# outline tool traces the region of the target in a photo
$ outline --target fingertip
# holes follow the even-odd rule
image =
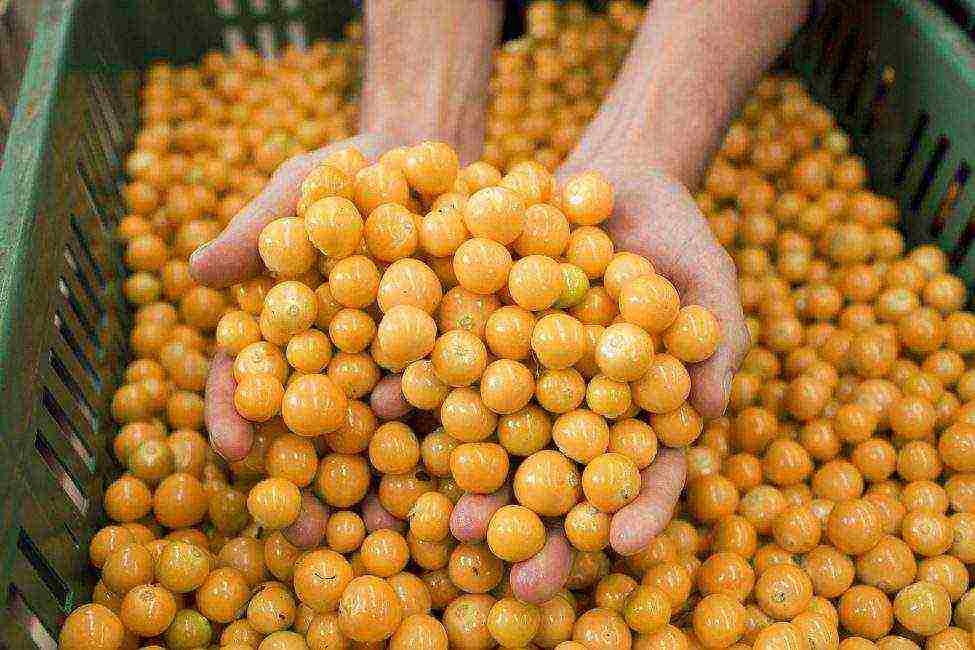
[[[193,251],[189,258],[189,273],[194,282],[201,284],[206,284],[205,272],[204,274],[206,254],[207,250],[215,240],[212,240],[203,244]]]
[[[729,402],[731,385],[734,374],[726,354],[720,356],[716,353],[714,357],[704,362],[691,365],[687,368],[691,378],[691,392],[689,398],[691,403],[701,416],[708,418],[714,418],[723,415]]]
[[[655,460],[651,467],[658,463],[662,463],[671,468],[673,472],[673,480],[675,484],[678,483],[683,484],[686,478],[687,465],[686,456],[684,450],[680,448],[663,447],[659,451]],[[645,468],[644,472],[648,471]]]
[[[215,452],[229,462],[240,461],[248,455],[253,447],[254,431],[253,425],[238,414],[233,403],[233,397],[236,386],[232,371],[234,358],[219,348],[211,359],[206,382],[204,398],[204,418],[211,446]]]
[[[229,462],[238,462],[245,459],[250,452],[253,445],[253,433],[249,435],[242,435],[231,437],[226,437],[211,435],[210,439],[212,447],[217,454]]]
[[[406,399],[401,390],[402,374],[392,374],[385,377],[374,387],[370,397],[370,405],[377,417],[382,420],[397,420],[405,416],[412,411],[413,407]]]
[[[313,494],[305,489],[302,493],[301,508],[297,519],[289,526],[281,531],[288,541],[300,549],[307,549],[317,547],[324,537],[329,514],[328,508]]]

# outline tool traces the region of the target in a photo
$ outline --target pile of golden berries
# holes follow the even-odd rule
[[[526,9],[526,36],[508,42],[496,53],[490,91],[486,142],[482,159],[503,171],[524,160],[534,160],[552,171],[575,146],[615,79],[643,17],[644,7],[631,0],[611,0],[603,13],[593,13],[584,2],[575,1],[535,0]]]
[[[196,334],[194,348],[181,339],[145,348],[113,402],[113,415],[124,424],[113,446],[128,471],[107,489],[104,508],[115,524],[103,528],[91,542],[90,558],[101,573],[92,604],[72,613],[62,633],[63,647],[91,647],[93,630],[111,630],[120,639],[150,638],[179,649],[219,638],[223,646],[260,640],[261,648],[322,647],[346,640],[411,648],[429,638],[438,646],[489,647],[508,640],[598,638],[607,624],[629,638],[628,626],[581,597],[608,570],[611,514],[640,518],[641,472],[655,459],[658,444],[685,446],[701,433],[704,422],[687,402],[691,382],[684,365],[710,357],[720,338],[714,316],[698,306],[681,304],[676,290],[643,256],[617,251],[599,224],[612,213],[613,189],[598,173],[579,174],[557,189],[552,174],[537,163],[523,162],[504,175],[485,162],[461,169],[453,150],[438,142],[391,150],[371,166],[354,148],[337,152],[307,176],[293,217],[273,221],[261,232],[258,249],[270,274],[223,291],[194,287],[209,298],[193,310],[157,302],[141,306],[133,338],[143,325]],[[228,467],[209,450],[200,432],[210,332],[217,347],[233,354],[236,411],[259,426],[251,453]],[[507,568],[552,552],[543,518],[558,522],[564,573],[507,581]],[[648,630],[667,621],[672,604],[664,589],[649,584],[631,607],[630,624]],[[157,383],[165,395],[173,383],[194,404],[187,412],[145,397]],[[565,579],[591,613],[567,625]],[[382,392],[382,372],[396,373],[394,392]]]
[[[141,103],[143,126],[126,161],[126,171],[130,179],[122,191],[130,215],[123,220],[119,231],[125,239],[150,232],[173,242],[175,257],[184,258],[201,243],[210,239],[266,184],[272,171],[285,159],[351,136],[356,130],[357,106],[353,101],[362,47],[355,39],[340,43],[321,41],[306,51],[288,49],[271,62],[246,49],[230,55],[215,51],[206,55],[198,66],[177,69],[166,63],[153,64],[147,73]],[[147,276],[139,276],[130,289],[136,305],[158,299],[162,292]],[[135,277],[142,271],[159,272],[158,266],[132,265],[126,262]]]
[[[269,225],[260,248],[271,274],[221,292],[195,285],[187,273],[187,255],[218,232],[287,156],[345,137],[354,130],[353,85],[361,49],[355,37],[264,62],[251,52],[209,55],[198,68],[152,67],[144,91],[143,126],[128,162],[127,216],[118,227],[129,271],[124,293],[135,309],[130,363],[111,409],[120,426],[112,450],[126,471],[105,492],[106,525],[90,542],[89,557],[99,576],[92,602],[70,614],[60,635],[64,649],[191,648],[286,650],[350,648],[471,648],[821,650],[963,650],[973,647],[975,530],[975,315],[964,310],[968,294],[941,251],[928,245],[906,251],[896,204],[867,190],[867,171],[831,115],[792,78],[765,78],[730,128],[697,199],[715,234],[734,256],[753,346],[734,380],[728,416],[703,423],[686,403],[684,364],[713,349],[709,316],[680,301],[646,259],[616,252],[598,225],[611,208],[611,191],[593,174],[575,180],[593,191],[578,207],[548,173],[573,140],[564,127],[606,91],[603,81],[574,91],[580,68],[597,81],[617,55],[578,62],[558,47],[579,38],[577,5],[539,2],[528,20],[531,40],[507,46],[497,57],[486,160],[460,169],[446,148],[433,144],[389,152],[375,165],[347,150],[308,177],[295,218]],[[613,512],[631,507],[658,445],[687,446],[688,483],[674,521],[641,552],[621,558],[606,546]],[[217,344],[234,352],[235,402],[257,431],[250,455],[230,465],[211,452],[203,430],[202,388]],[[538,604],[515,597],[520,565],[545,551],[557,520],[572,558],[566,587]],[[554,121],[537,137],[500,139],[550,100]],[[639,20],[613,3],[596,24],[626,35]],[[647,363],[660,370],[660,382],[648,381]],[[509,103],[529,111],[511,121]]]
[[[720,339],[716,319],[703,307],[681,304],[676,288],[641,255],[615,251],[611,239],[599,226],[613,211],[613,188],[597,173],[579,174],[557,188],[550,172],[536,162],[519,163],[504,175],[483,161],[461,169],[454,150],[438,142],[390,150],[372,165],[351,148],[332,155],[306,177],[295,216],[272,221],[261,232],[258,249],[270,275],[247,283],[241,293],[264,296],[224,315],[217,327],[217,345],[236,355],[234,404],[240,416],[262,425],[265,441],[244,464],[282,455],[290,461],[255,475],[247,497],[247,513],[267,536],[279,530],[293,545],[327,559],[336,598],[321,603],[296,587],[296,601],[336,619],[339,631],[351,641],[376,643],[392,637],[392,647],[412,647],[434,627],[456,647],[521,646],[540,633],[542,605],[558,592],[566,578],[578,589],[590,588],[610,563],[610,518],[617,513],[636,527],[646,511],[628,507],[641,496],[641,471],[655,459],[658,443],[683,447],[700,436],[704,421],[687,402],[691,382],[684,364],[707,360]],[[558,562],[541,518],[564,525],[564,534],[578,555],[573,568],[565,545],[565,572],[528,581],[518,563]],[[365,537],[328,541],[325,506],[355,520]],[[394,577],[427,583],[422,612],[388,582]],[[671,607],[662,590],[647,594],[647,608]],[[397,390],[389,394],[378,387],[390,378]],[[440,622],[428,615],[430,606],[444,610]],[[353,607],[358,598],[383,605]],[[373,484],[377,503],[367,502]],[[384,510],[385,521],[369,521]]]
[[[975,591],[970,590],[970,569],[975,557],[975,378],[970,357],[975,350],[975,315],[964,310],[968,296],[963,282],[948,272],[948,257],[935,246],[920,246],[906,253],[896,203],[866,189],[867,169],[827,110],[812,100],[800,82],[784,76],[763,79],[728,132],[697,199],[718,238],[733,254],[740,276],[740,293],[754,344],[733,382],[728,416],[711,422],[689,453],[687,513],[710,542],[695,579],[701,599],[693,609],[695,640],[706,647],[801,648],[956,650],[971,647],[975,620]]]

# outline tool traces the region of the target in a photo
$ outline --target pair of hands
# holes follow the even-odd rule
[[[705,418],[721,415],[727,403],[733,374],[748,349],[749,337],[738,296],[736,272],[683,183],[694,183],[719,142],[722,131],[748,90],[784,48],[809,13],[809,0],[739,0],[722,3],[687,3],[676,0],[661,0],[651,3],[620,76],[576,151],[558,172],[560,180],[577,171],[599,170],[615,185],[615,213],[605,225],[619,249],[643,254],[677,286],[684,304],[699,304],[713,311],[722,329],[722,339],[714,356],[691,367],[692,403]],[[366,3],[367,40],[378,45],[367,56],[362,104],[367,131],[385,132],[400,127],[427,135],[449,133],[463,155],[476,155],[478,133],[483,133],[484,109],[490,58],[501,25],[501,4],[485,0],[460,3],[442,0],[428,3]],[[257,238],[265,223],[293,213],[302,179],[322,158],[343,147],[355,146],[371,159],[400,142],[375,136],[361,136],[285,163],[262,194],[248,205],[215,241],[191,257],[191,273],[198,283],[223,287],[261,272]],[[644,472],[640,497],[614,516],[610,532],[611,546],[622,555],[632,555],[643,548],[668,525],[686,478],[686,463],[682,451],[663,449]],[[232,359],[219,352],[213,362],[207,388],[207,426],[216,450],[227,458],[240,458],[249,451],[253,433],[233,408]],[[516,597],[538,603],[562,588],[571,570],[572,552],[561,528],[552,528],[541,552],[511,569],[509,582]],[[466,495],[455,505],[450,528],[458,539],[481,540],[490,516],[511,496],[502,491],[493,495]],[[299,547],[313,546],[327,511],[311,496],[293,531],[286,531]],[[360,508],[368,528],[405,527],[370,495]],[[396,391],[395,381],[388,377],[376,389]],[[431,34],[439,34],[430,47],[415,47]],[[425,80],[416,80],[417,71],[425,71]]]
[[[713,311],[721,326],[722,338],[714,355],[708,361],[688,367],[692,378],[691,402],[704,417],[720,417],[728,402],[732,377],[749,346],[749,337],[738,295],[737,278],[734,262],[717,241],[688,190],[681,183],[631,155],[578,151],[556,172],[560,181],[579,171],[599,170],[615,187],[615,213],[605,225],[619,249],[648,256],[660,273],[672,281],[680,292],[683,304],[699,304]],[[372,160],[399,143],[378,135],[360,135],[284,162],[263,192],[246,206],[216,239],[197,250],[190,258],[190,273],[197,282],[211,287],[225,287],[260,274],[262,267],[256,244],[262,228],[272,220],[293,215],[303,178],[322,160],[335,151],[354,146]]]
[[[557,173],[560,180],[578,171],[597,170],[606,175],[616,189],[614,214],[605,225],[619,249],[640,253],[652,260],[659,272],[672,280],[682,295],[682,304],[701,304],[716,314],[722,329],[722,339],[715,354],[707,361],[690,367],[693,405],[706,417],[721,416],[727,403],[732,376],[748,347],[748,335],[738,297],[736,272],[731,258],[717,242],[689,192],[682,184],[633,157],[610,153],[588,154],[584,149],[575,153]],[[221,288],[260,274],[263,268],[256,244],[261,230],[270,221],[293,214],[302,180],[320,161],[336,150],[355,146],[371,161],[398,143],[377,135],[361,135],[285,162],[262,193],[248,204],[218,237],[192,254],[189,271],[198,283]],[[638,500],[614,515],[610,535],[612,548],[629,556],[647,546],[669,523],[685,481],[687,464],[681,451],[662,449],[655,462],[643,471],[643,489]],[[232,358],[218,350],[208,377],[206,397],[206,423],[215,451],[230,460],[239,460],[249,452],[253,439],[253,426],[236,413],[233,404]],[[572,552],[562,529],[552,528],[546,545],[537,555],[512,567],[510,582],[515,595],[529,602],[544,602],[562,588],[571,570]],[[491,495],[466,495],[457,505],[450,526],[458,540],[475,541],[482,539],[491,515],[510,499],[510,489]],[[372,498],[366,523],[369,528],[403,527]],[[321,521],[323,505],[317,503],[295,523],[299,530],[306,528],[304,517]]]

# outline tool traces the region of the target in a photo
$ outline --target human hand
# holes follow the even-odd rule
[[[675,449],[662,448],[652,463],[641,472],[641,490],[636,499],[613,515],[609,533],[609,546],[622,556],[633,555],[646,547],[670,522],[686,478],[686,462],[683,452]],[[545,544],[535,556],[512,565],[509,577],[510,590],[519,600],[539,604],[551,599],[564,587],[572,568],[573,550],[562,526],[551,526]],[[466,494],[459,499],[452,511],[450,521],[451,534],[458,540],[465,543],[483,542],[486,537],[489,521],[496,511],[511,502],[512,492],[508,485],[491,494]]]
[[[216,238],[194,251],[190,258],[190,274],[197,283],[212,287],[226,287],[257,276],[264,270],[258,250],[258,240],[261,230],[273,220],[293,216],[300,194],[301,183],[311,170],[333,153],[350,148],[358,149],[368,160],[376,160],[381,153],[399,144],[388,136],[371,134],[353,137],[289,159],[279,166],[262,192],[245,206]]]
[[[673,282],[680,292],[683,304],[698,304],[709,308],[718,319],[723,335],[715,354],[707,361],[689,366],[692,382],[691,402],[705,416],[716,417],[726,408],[733,374],[748,348],[749,338],[738,296],[736,271],[733,262],[714,237],[701,213],[684,185],[628,156],[592,156],[583,148],[557,172],[561,182],[576,172],[598,170],[608,177],[615,190],[613,216],[603,225],[614,239],[617,249],[643,254],[653,262],[657,270]],[[686,459],[682,450],[664,448],[642,473],[641,492],[635,501],[613,514],[609,533],[610,547],[624,557],[642,551],[669,524],[686,479]],[[508,579],[514,596],[528,602],[541,603],[553,597],[563,587],[571,571],[573,552],[562,527],[550,528],[545,546],[534,557],[513,565]],[[466,495],[457,502],[451,517],[451,533],[462,542],[483,541],[491,515],[511,500],[511,489],[505,488],[491,495]]]
[[[262,272],[263,266],[258,250],[258,240],[261,230],[273,220],[293,216],[300,193],[301,182],[314,167],[333,153],[353,147],[370,160],[375,160],[382,153],[399,143],[388,137],[372,135],[362,135],[323,148],[311,153],[295,157],[282,164],[262,193],[249,203],[214,240],[195,251],[190,260],[190,272],[195,281],[208,286],[224,287],[256,276]],[[205,393],[205,422],[212,446],[217,453],[229,461],[240,461],[250,452],[254,437],[254,426],[237,413],[233,401],[236,384],[233,374],[233,357],[219,349],[211,362]],[[370,398],[374,412],[382,419],[392,419],[403,416],[408,409],[399,389],[398,375],[390,375],[378,383]]]
[[[732,378],[749,347],[749,337],[738,293],[737,272],[731,257],[717,241],[691,195],[682,183],[663,173],[655,171],[638,156],[624,155],[620,152],[590,153],[583,148],[575,153],[558,172],[560,182],[580,171],[597,170],[608,178],[615,190],[614,214],[603,225],[612,237],[618,250],[638,253],[650,259],[658,272],[670,280],[678,290],[682,305],[694,304],[704,306],[714,314],[720,326],[721,338],[714,354],[704,362],[687,365],[692,381],[690,403],[705,417],[717,417],[723,414],[728,402]]]

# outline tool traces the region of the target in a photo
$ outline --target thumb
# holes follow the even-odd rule
[[[213,287],[225,287],[261,274],[262,265],[258,250],[258,239],[263,228],[272,221],[294,215],[296,203],[300,197],[300,184],[316,165],[333,153],[353,147],[357,149],[369,160],[374,160],[393,143],[381,135],[366,134],[357,136],[287,160],[278,169],[262,192],[245,206],[216,238],[196,250],[190,257],[190,274],[197,283]]]
[[[692,381],[691,403],[704,417],[716,417],[723,413],[728,401],[732,376],[748,349],[749,337],[738,295],[737,271],[731,258],[714,236],[691,195],[683,185],[663,174],[650,171],[619,181],[619,205],[608,225],[620,249],[638,252],[650,258],[659,272],[673,282],[680,293],[682,306],[697,304],[713,312],[720,326],[721,338],[714,355],[706,361],[688,366]]]
[[[723,414],[728,403],[733,376],[750,346],[750,336],[745,321],[738,293],[737,274],[733,263],[725,251],[715,244],[713,252],[705,256],[691,274],[682,301],[683,305],[696,304],[705,307],[713,313],[720,326],[721,336],[718,347],[710,358],[702,362],[688,365],[692,388],[689,399],[694,407],[705,417],[717,417]]]

